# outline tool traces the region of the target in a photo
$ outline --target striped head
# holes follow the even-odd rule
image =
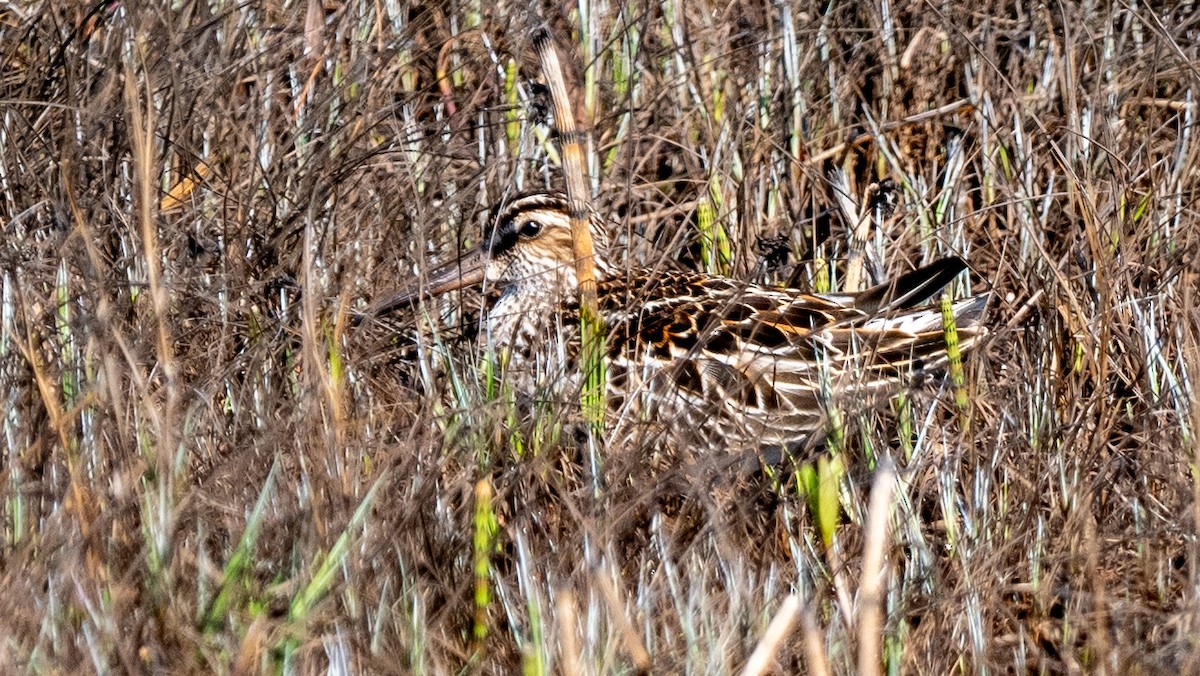
[[[497,213],[482,245],[461,259],[432,271],[420,284],[413,284],[407,289],[372,306],[362,316],[373,316],[413,302],[423,296],[432,296],[483,283],[500,287],[507,298],[520,300],[523,305],[546,305],[548,310],[575,298],[578,287],[568,201],[561,192],[538,192],[520,195],[507,202]],[[609,271],[607,236],[601,220],[593,215],[590,222],[594,251],[595,276],[603,280]]]
[[[574,251],[567,198],[560,193],[543,193],[523,194],[507,203],[497,215],[492,230],[480,251],[486,260],[484,281],[503,287],[506,291],[563,300],[574,296],[577,291]],[[596,278],[603,278],[608,269],[606,233],[597,218],[591,218],[591,231],[595,253]]]

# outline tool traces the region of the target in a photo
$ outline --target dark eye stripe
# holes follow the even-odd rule
[[[487,240],[485,247],[486,251],[491,255],[498,255],[511,249],[516,243],[518,238],[516,232],[510,227],[504,227],[502,226],[495,229]]]
[[[545,221],[529,217],[529,213],[540,211],[553,213],[558,212],[565,213],[567,209],[566,200],[554,194],[534,193],[516,199],[499,213],[490,234],[485,241],[484,248],[491,256],[501,255],[512,249],[520,239],[531,239],[541,235],[545,229]]]

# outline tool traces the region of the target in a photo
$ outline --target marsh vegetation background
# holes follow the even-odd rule
[[[1200,11],[1192,3],[786,2],[415,3],[390,0],[91,2],[0,3],[0,444],[0,664],[5,672],[586,673],[731,673],[744,667],[774,616],[795,620],[782,640],[763,644],[778,673],[1197,672],[1197,604],[1198,254],[1196,95],[1200,79]],[[967,364],[965,410],[939,380],[883,411],[848,414],[839,460],[813,456],[806,479],[735,468],[649,468],[649,450],[609,439],[600,467],[581,462],[571,403],[528,411],[478,369],[477,299],[468,294],[354,329],[348,313],[479,240],[487,206],[518,190],[562,185],[530,34],[540,26],[554,32],[586,131],[596,203],[624,233],[625,257],[819,289],[839,286],[849,224],[838,195],[857,201],[872,181],[894,181],[898,207],[874,240],[891,275],[952,252],[973,266],[957,293],[991,290],[990,339]],[[885,480],[880,524],[868,538],[870,492]]]

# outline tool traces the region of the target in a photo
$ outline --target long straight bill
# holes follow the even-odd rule
[[[463,258],[436,269],[422,279],[416,281],[396,294],[377,301],[355,317],[357,323],[402,307],[410,306],[420,299],[435,296],[459,289],[482,284],[485,276],[486,254],[481,250],[476,250]]]

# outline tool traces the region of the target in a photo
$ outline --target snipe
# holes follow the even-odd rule
[[[860,293],[808,294],[785,288],[773,288],[700,273],[619,268],[612,263],[604,222],[593,219],[600,312],[608,328],[610,429],[638,427],[701,450],[792,445],[822,431],[830,405],[857,410],[911,385],[916,377],[942,369],[948,361],[941,309],[924,303],[967,267],[961,259],[952,256]],[[567,204],[561,193],[534,193],[513,199],[497,215],[490,237],[473,254],[433,272],[424,282],[370,307],[363,316],[373,316],[419,299],[476,284],[496,285],[502,294],[487,312],[483,337],[506,361],[505,376],[519,393],[578,401],[578,296]],[[981,320],[987,297],[981,295],[953,302],[960,351],[967,352],[985,332]]]

